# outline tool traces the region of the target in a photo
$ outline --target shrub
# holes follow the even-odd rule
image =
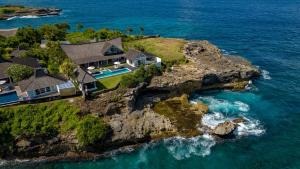
[[[80,111],[78,108],[65,101],[56,101],[49,103],[44,103],[32,105],[27,105],[4,108],[0,108],[0,158],[12,152],[12,147],[13,149],[15,139],[22,137],[29,137],[40,136],[46,139],[54,136],[60,133],[65,133],[74,130],[80,121],[77,115]]]
[[[150,81],[153,76],[160,75],[162,70],[154,65],[150,65],[146,67],[144,66],[139,67],[133,74],[130,74],[123,76],[121,81],[120,84],[121,87],[126,87],[131,88],[136,87],[139,83],[146,82]]]
[[[7,74],[11,77],[12,77],[15,82],[17,82],[30,77],[32,74],[33,76],[33,69],[30,67],[24,65],[14,64],[10,66],[7,70]]]
[[[77,128],[77,133],[76,135],[80,145],[85,146],[96,142],[102,139],[106,136],[108,129],[107,125],[101,120],[97,118],[90,115],[88,115],[80,122]]]

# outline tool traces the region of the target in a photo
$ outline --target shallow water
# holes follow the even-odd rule
[[[45,23],[68,22],[74,25],[79,22],[89,27],[100,28],[104,27],[124,29],[129,26],[135,28],[144,25],[146,34],[159,34],[163,36],[193,39],[207,39],[222,48],[224,53],[244,56],[263,70],[263,76],[258,80],[254,81],[254,87],[248,91],[242,92],[231,92],[227,91],[202,93],[195,94],[191,101],[202,101],[210,103],[210,113],[205,121],[211,125],[215,125],[217,120],[242,116],[249,119],[249,124],[240,127],[237,134],[239,139],[226,141],[218,144],[207,135],[190,139],[175,138],[166,140],[156,144],[149,144],[138,150],[128,154],[119,155],[99,161],[83,162],[62,162],[46,164],[38,164],[27,166],[23,165],[14,168],[31,168],[84,169],[107,168],[115,169],[136,168],[163,168],[167,169],[176,168],[193,169],[197,168],[210,169],[296,169],[300,168],[300,86],[300,0],[287,0],[283,1],[273,0],[233,0],[229,1],[221,0],[210,1],[206,0],[142,0],[138,1],[132,0],[117,0],[113,1],[107,0],[92,0],[88,1],[78,0],[70,0],[66,1],[56,0],[0,0],[0,4],[9,3],[18,3],[36,6],[53,6],[65,9],[60,17],[28,18],[19,18],[6,21],[0,21],[0,28],[9,28],[31,24],[35,26]]]

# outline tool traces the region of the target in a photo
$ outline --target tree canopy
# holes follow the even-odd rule
[[[30,77],[34,72],[33,73],[33,68],[23,65],[15,64],[11,65],[7,70],[7,74],[16,82],[17,82]]]

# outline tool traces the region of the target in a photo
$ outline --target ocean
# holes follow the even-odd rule
[[[146,144],[139,149],[131,152],[99,160],[78,162],[60,162],[41,164],[22,165],[8,168],[25,169],[124,169],[213,169],[300,169],[300,47],[300,0],[294,0],[194,0],[100,0],[70,0],[66,1],[58,0],[0,0],[0,4],[20,4],[45,7],[56,7],[64,10],[61,16],[34,18],[18,18],[6,21],[0,21],[0,28],[10,28],[28,25],[38,26],[46,23],[69,22],[75,30],[76,23],[82,23],[85,27],[100,28],[110,28],[124,30],[129,26],[139,33],[139,27],[143,25],[146,34],[158,34],[164,37],[172,37],[190,39],[207,39],[222,49],[225,54],[236,55],[241,55],[263,70],[263,76],[259,79],[254,81],[252,86],[247,90],[242,92],[222,91],[214,91],[202,93],[194,93],[191,98],[191,102],[203,101],[209,105],[210,113],[203,118],[203,123],[213,126],[224,120],[242,116],[246,118],[247,122],[244,126],[240,126],[236,132],[237,139],[229,140],[218,143],[211,136],[207,135],[186,139],[177,137],[164,140],[157,143]]]

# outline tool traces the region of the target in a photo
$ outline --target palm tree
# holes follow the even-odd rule
[[[144,30],[145,32],[143,25],[142,27],[141,25],[140,30],[141,35],[144,35]]]
[[[79,33],[83,28],[84,27],[83,24],[79,23],[76,25],[76,28]]]
[[[126,30],[127,33],[129,34],[133,32],[133,29],[130,27],[129,26]]]

